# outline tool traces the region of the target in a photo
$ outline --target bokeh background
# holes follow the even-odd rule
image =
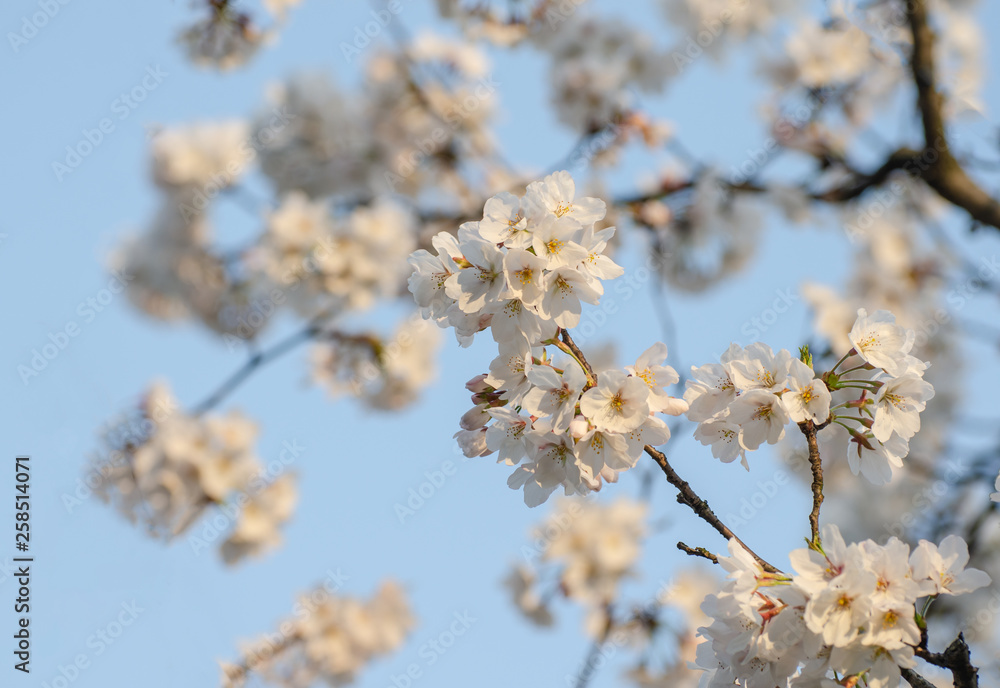
[[[118,2],[69,2],[24,46],[0,45],[0,78],[5,99],[0,155],[5,167],[0,242],[3,311],[0,482],[0,636],[13,629],[12,538],[13,456],[23,452],[32,456],[32,673],[26,678],[0,666],[3,685],[48,686],[81,653],[91,660],[72,686],[216,686],[219,660],[237,658],[237,641],[270,630],[289,613],[296,596],[337,570],[348,578],[342,592],[367,598],[385,576],[402,581],[411,595],[419,626],[400,651],[371,665],[357,681],[362,688],[383,688],[415,661],[425,670],[415,685],[565,685],[582,664],[588,645],[578,607],[557,605],[558,627],[540,631],[523,622],[500,586],[502,577],[552,503],[529,511],[491,458],[463,460],[451,438],[469,401],[463,382],[484,370],[494,354],[488,336],[461,350],[450,338],[440,355],[438,379],[415,405],[398,414],[376,414],[346,399],[332,400],[310,380],[306,356],[291,354],[260,371],[223,406],[239,407],[263,424],[257,451],[264,462],[276,460],[286,442],[305,447],[289,468],[299,474],[300,501],[281,550],[233,569],[222,566],[213,547],[197,554],[185,536],[168,545],[149,539],[94,497],[70,503],[104,422],[136,400],[152,379],[166,378],[183,404],[195,404],[246,358],[194,325],[169,326],[144,317],[120,294],[90,320],[77,309],[108,284],[108,252],[150,218],[157,200],[149,178],[148,141],[159,125],[248,116],[262,105],[266,86],[297,72],[324,70],[344,84],[357,83],[361,65],[346,61],[338,46],[369,20],[370,4],[308,0],[293,12],[279,39],[244,68],[222,74],[198,69],[184,59],[174,40],[191,9],[182,1]],[[811,318],[798,286],[805,280],[839,285],[846,273],[850,247],[837,232],[791,228],[774,213],[749,270],[696,297],[675,294],[643,276],[645,242],[625,232],[617,259],[641,285],[588,343],[615,342],[619,364],[628,364],[654,340],[669,340],[677,367],[710,362],[732,341],[748,345],[748,324],[788,293],[792,306],[758,336],[776,348],[794,348],[809,338]],[[672,121],[689,149],[726,169],[743,161],[768,135],[757,115],[762,83],[738,49],[722,65],[701,58],[661,97],[643,99],[645,109]],[[491,53],[500,99],[497,133],[506,158],[522,169],[548,173],[572,150],[577,138],[554,121],[538,54],[525,48]],[[673,463],[723,515],[732,514],[783,466],[768,450],[754,453],[749,476],[736,464],[722,465],[692,439],[688,427],[667,447]],[[655,475],[651,524],[642,563],[643,578],[627,583],[628,596],[638,601],[655,593],[683,555],[673,548],[677,539],[721,549],[717,536],[674,501],[673,491]],[[808,499],[805,487],[793,482],[749,519],[740,534],[768,559],[779,561],[801,541]],[[73,172],[58,179],[51,164],[110,112],[116,97],[140,83],[150,66],[167,75]],[[411,518],[401,524],[394,507],[448,459],[460,467]],[[72,320],[82,330],[37,377],[24,381],[16,370]],[[212,215],[222,240],[251,236],[260,226],[239,205],[222,200]],[[613,191],[627,192],[664,161],[646,154],[626,157],[608,182]],[[420,649],[448,628],[456,611],[476,618],[469,631],[432,665]],[[399,20],[409,32],[449,31],[425,0],[405,0]],[[613,13],[656,27],[666,27],[652,3],[594,2],[589,10]],[[0,30],[16,32],[38,2],[13,0],[0,9]],[[94,640],[133,601],[142,611],[110,646]],[[988,44],[986,105],[1000,112],[999,58]],[[971,343],[968,374],[998,380],[992,357]],[[996,410],[995,391],[970,384],[967,410]],[[646,467],[625,476],[598,498],[638,493]],[[1000,242],[983,231],[969,243],[971,256],[997,253]],[[884,122],[891,137],[915,129],[903,103],[897,120]],[[621,667],[614,656],[592,685],[618,685]],[[980,3],[982,27],[1000,27],[1000,6]],[[274,342],[297,325],[279,318],[263,338]],[[374,314],[372,323],[390,325],[403,308]],[[975,306],[963,316],[990,319]],[[0,653],[11,661],[6,639]],[[588,170],[570,170],[582,181]]]

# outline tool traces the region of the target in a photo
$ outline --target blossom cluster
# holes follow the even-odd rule
[[[279,207],[268,215],[265,234],[248,255],[248,263],[263,273],[265,283],[288,291],[288,302],[304,317],[311,317],[325,308],[334,307],[339,311],[369,309],[380,299],[392,299],[400,290],[408,256],[414,248],[414,222],[410,214],[397,205],[384,201],[356,209],[343,219],[333,218],[327,199],[311,200],[301,191],[292,191],[284,196]]]
[[[184,48],[190,61],[199,66],[225,70],[241,67],[253,57],[262,46],[274,40],[289,8],[298,4],[302,0],[263,0],[263,5],[275,21],[266,28],[259,28],[254,16],[238,7],[230,0],[207,0],[203,2],[207,15],[184,29],[179,36],[179,41]]]
[[[911,552],[907,544],[893,537],[882,546],[870,540],[847,545],[835,524],[824,527],[821,547],[797,549],[790,554],[794,574],[767,573],[735,539],[729,541],[730,556],[718,558],[729,576],[720,594],[707,596],[702,608],[714,621],[699,631],[705,640],[698,648],[698,665],[707,672],[701,685],[715,687],[739,685],[748,688],[798,687],[828,685],[823,680],[833,671],[843,680],[863,675],[870,688],[896,688],[900,681],[900,667],[914,667],[914,648],[921,643],[920,625],[927,607],[917,608],[918,599],[968,593],[991,583],[988,574],[967,566],[969,555],[966,542],[957,536],[948,536],[937,546],[925,539]]]
[[[774,352],[763,342],[743,348],[733,343],[718,363],[693,368],[684,397],[689,404],[688,418],[699,423],[694,436],[705,445],[710,445],[714,456],[727,463],[739,458],[747,468],[746,452],[758,449],[763,443],[776,444],[785,436],[785,424],[810,422],[821,427],[817,438],[824,457],[833,458],[847,456],[851,471],[879,485],[891,480],[892,466],[901,467],[908,450],[908,441],[920,429],[920,413],[935,391],[922,377],[929,364],[910,355],[916,333],[898,326],[892,313],[880,310],[870,315],[861,308],[849,336],[852,347],[831,372],[816,374],[807,351],[802,352],[805,361],[794,358],[787,349]]]
[[[331,686],[339,686],[351,683],[365,666],[379,656],[392,652],[402,644],[415,624],[402,587],[391,581],[386,581],[371,599],[366,601],[330,594],[337,589],[329,583],[306,594],[294,605],[295,616],[279,625],[279,632],[267,634],[243,646],[241,664],[222,663],[224,688],[237,688],[246,685],[251,673],[274,685],[284,688],[306,688],[321,683]]]
[[[603,253],[615,228],[595,229],[606,210],[603,200],[577,197],[572,176],[562,171],[528,185],[523,198],[504,192],[486,201],[483,220],[462,224],[456,236],[442,232],[432,239],[436,254],[421,248],[410,259],[414,269],[408,283],[422,314],[444,327],[453,327],[460,342],[467,345],[478,331],[489,329],[500,350],[488,373],[468,382],[475,406],[462,419],[463,430],[456,435],[467,457],[498,453],[498,461],[517,468],[507,482],[514,489],[524,488],[524,500],[530,507],[543,503],[559,485],[568,493],[584,494],[601,488],[602,480],[615,483],[619,472],[634,467],[646,444],[660,445],[669,439],[668,425],[655,414],[680,415],[688,404],[667,394],[664,388],[679,381],[676,371],[665,364],[667,349],[659,342],[643,353],[631,368],[594,373],[566,341],[565,331],[579,324],[583,303],[596,304],[603,293],[602,280],[620,276],[624,270]],[[548,345],[567,354],[563,363],[549,357]]]
[[[281,543],[280,527],[291,517],[297,496],[292,473],[271,474],[252,451],[257,432],[255,424],[237,412],[201,417],[180,412],[167,387],[160,384],[153,386],[143,401],[143,417],[128,422],[139,431],[124,433],[109,432],[108,441],[119,460],[95,466],[104,478],[95,491],[103,500],[114,503],[129,520],[143,522],[151,532],[171,539],[191,530],[191,546],[197,552],[220,535],[214,521],[199,534],[194,526],[214,507],[224,515],[222,530],[231,525],[228,535],[219,547],[225,563],[231,564],[274,548]]]
[[[436,374],[435,357],[441,334],[434,325],[421,319],[415,320],[411,318],[402,322],[391,337],[383,338],[372,334],[360,335],[346,335],[336,332],[321,334],[312,356],[313,378],[326,389],[331,396],[352,395],[370,408],[381,410],[398,410],[412,403],[419,391],[433,380]]]
[[[552,617],[545,600],[551,596],[537,590],[542,566],[551,565],[557,569],[554,579],[548,583],[566,597],[579,602],[588,608],[587,628],[597,637],[608,622],[605,617],[608,605],[615,601],[622,581],[635,575],[634,568],[641,552],[640,543],[645,534],[646,505],[623,498],[606,505],[586,500],[560,500],[551,516],[533,529],[530,544],[522,547],[523,563],[514,567],[505,581],[517,607],[525,616],[538,625],[551,625]]]

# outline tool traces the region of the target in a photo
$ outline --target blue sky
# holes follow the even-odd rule
[[[305,447],[289,468],[300,474],[300,501],[284,547],[268,558],[227,570],[212,551],[197,554],[183,538],[168,546],[150,539],[93,498],[67,508],[102,423],[133,402],[154,378],[167,379],[183,404],[195,404],[244,359],[198,327],[156,323],[131,308],[123,294],[105,294],[107,254],[125,234],[146,224],[158,202],[148,178],[147,131],[153,125],[247,116],[261,104],[265,85],[300,70],[328,69],[344,84],[356,82],[359,65],[346,63],[338,46],[368,19],[368,5],[304,0],[281,37],[245,69],[221,75],[190,67],[172,41],[176,30],[193,15],[185,1],[67,3],[16,53],[6,38],[0,48],[0,79],[8,99],[0,156],[8,165],[5,216],[0,223],[0,274],[5,325],[1,343],[4,383],[0,493],[0,524],[11,521],[14,453],[32,455],[33,673],[8,680],[10,667],[0,667],[5,685],[48,686],[81,653],[88,661],[71,685],[160,687],[216,684],[218,659],[235,659],[238,640],[272,629],[290,610],[296,596],[334,571],[348,577],[343,592],[368,597],[385,576],[405,583],[420,624],[402,650],[370,667],[357,683],[364,688],[382,688],[414,662],[423,670],[415,685],[463,685],[474,675],[479,686],[560,685],[580,666],[588,646],[577,609],[560,605],[557,631],[537,631],[520,620],[498,584],[547,506],[530,511],[505,484],[508,470],[489,459],[463,461],[450,439],[469,400],[462,383],[485,369],[493,355],[488,337],[463,350],[450,341],[442,352],[440,378],[415,406],[398,415],[375,414],[306,384],[306,358],[292,354],[261,371],[228,402],[261,422],[259,454],[266,463],[277,458],[287,442]],[[750,270],[699,297],[669,296],[684,365],[707,362],[733,340],[746,344],[742,327],[783,293],[792,293],[793,306],[760,336],[774,347],[798,347],[810,321],[796,290],[803,279],[839,283],[848,246],[839,232],[789,228],[772,214]],[[700,60],[664,97],[648,101],[654,112],[675,122],[686,146],[729,169],[767,137],[754,118],[762,94],[746,60],[729,59],[720,78],[708,60]],[[496,53],[494,77],[501,85],[500,139],[507,158],[527,169],[545,170],[571,150],[575,139],[544,108],[548,96],[538,54],[522,48],[511,55]],[[733,511],[779,468],[763,451],[748,478],[736,465],[723,466],[686,436],[669,447],[674,464],[722,514]],[[649,537],[641,579],[627,587],[631,600],[650,595],[682,556],[672,545],[679,538],[719,550],[719,538],[677,505],[665,482],[656,480],[652,521],[665,517],[671,526]],[[774,561],[800,542],[806,513],[806,490],[786,489],[745,526],[741,536]],[[662,333],[648,282],[626,299],[593,341],[616,337],[621,364],[629,363]],[[400,524],[393,506],[449,460],[459,468],[406,523]],[[106,117],[115,125],[73,171],[58,178],[51,165]],[[80,330],[38,376],[24,384],[16,369],[72,323]],[[449,627],[456,612],[476,619],[450,650],[432,662],[426,645]],[[252,236],[259,226],[235,208],[222,206],[217,216],[223,237]],[[39,3],[17,0],[0,10],[0,30],[17,32]],[[424,0],[408,0],[400,17],[410,31],[438,25]],[[15,585],[0,572],[0,635],[8,639]],[[627,157],[611,188],[631,189],[650,158]],[[626,234],[621,261],[634,279],[643,262],[641,241]],[[99,634],[112,631],[124,605],[135,605],[134,621],[107,645]],[[121,98],[150,75],[144,100],[124,114]],[[601,498],[638,492],[638,470]],[[983,235],[971,244],[970,255],[997,251],[995,238]],[[655,11],[638,2],[627,14],[648,24]],[[596,677],[596,687],[619,682],[615,664]],[[994,113],[998,105],[997,74],[990,72],[987,94]],[[267,339],[277,341],[295,323],[280,320]],[[983,27],[1000,25],[1000,10],[983,12]],[[12,554],[12,545],[0,543],[0,563]],[[614,12],[612,3],[594,3],[601,12]]]

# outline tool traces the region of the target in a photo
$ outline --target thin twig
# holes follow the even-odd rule
[[[694,513],[711,526],[727,540],[735,539],[757,562],[764,570],[773,573],[781,573],[778,569],[759,556],[729,529],[716,515],[705,500],[699,497],[687,482],[682,479],[672,467],[664,454],[650,445],[646,445],[644,449],[657,463],[666,476],[668,481],[679,491],[678,501],[688,506]]]
[[[703,547],[697,547],[693,548],[682,542],[678,542],[676,546],[680,550],[690,555],[707,559],[715,564],[719,563],[717,556],[713,554]]]
[[[304,327],[272,347],[251,356],[245,364],[226,379],[217,389],[201,402],[195,406],[193,412],[195,416],[200,415],[214,408],[254,373],[260,367],[276,359],[314,337],[319,331],[319,324],[314,320]]]
[[[592,384],[596,384],[597,377],[593,369],[582,352],[573,340],[566,329],[561,329],[560,332],[563,342],[569,350],[572,355],[582,366],[588,377],[588,381]]]

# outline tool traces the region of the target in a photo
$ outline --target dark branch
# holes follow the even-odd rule
[[[905,668],[901,668],[901,676],[909,683],[912,688],[936,688],[934,685],[925,679],[919,674],[910,669]]]
[[[910,0],[907,4],[907,17],[913,37],[913,49],[910,62],[911,71],[917,88],[917,106],[920,112],[923,126],[925,151],[922,157],[928,165],[921,175],[925,182],[943,198],[967,211],[973,219],[980,223],[1000,229],[1000,204],[970,178],[951,151],[947,136],[943,112],[944,100],[936,84],[934,53],[935,36],[930,24],[925,0]]]
[[[678,542],[676,546],[680,550],[690,555],[707,559],[713,563],[718,564],[718,557],[710,552],[705,547],[697,547],[693,548],[682,542]]]
[[[923,644],[914,649],[916,656],[933,665],[947,669],[952,672],[955,688],[978,688],[978,668],[972,664],[970,650],[961,632],[959,635],[943,653],[935,653],[928,651]]]
[[[686,505],[727,540],[735,539],[757,562],[766,571],[773,573],[780,573],[778,569],[759,556],[732,532],[716,515],[705,500],[701,499],[694,491],[688,483],[679,476],[669,463],[665,455],[650,445],[646,445],[644,449],[658,464],[666,476],[668,481],[679,491],[678,501]]]
[[[821,507],[824,499],[823,490],[824,484],[822,462],[818,446],[817,435],[817,427],[810,419],[798,424],[800,429],[806,437],[809,453],[809,461],[812,473],[812,482],[811,486],[812,496],[812,509],[809,515],[809,519],[811,535],[811,543],[815,548],[819,543],[819,519]]]

